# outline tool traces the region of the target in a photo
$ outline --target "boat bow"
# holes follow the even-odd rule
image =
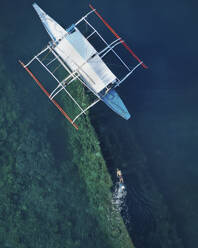
[[[62,39],[67,33],[65,29],[60,25],[52,18],[48,15],[35,3],[33,3],[33,6],[41,20],[46,30],[50,36],[52,40],[56,42],[57,41],[60,39]]]

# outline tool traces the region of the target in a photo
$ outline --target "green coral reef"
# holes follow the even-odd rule
[[[87,194],[91,208],[91,212],[96,216],[97,221],[103,233],[108,239],[108,247],[134,247],[129,236],[124,223],[119,213],[114,208],[112,204],[112,196],[111,189],[113,184],[101,151],[100,143],[90,120],[89,115],[86,115],[80,119],[79,131],[69,128],[70,124],[68,122],[66,130],[71,151],[73,164],[76,166],[82,179],[85,183]],[[79,81],[75,81],[70,88],[72,95],[76,94],[76,99],[80,99],[81,104],[85,107],[90,104],[91,99],[93,96],[87,94],[86,90],[81,85]],[[66,111],[74,111],[73,104],[68,105],[68,102],[62,97],[62,102],[66,101],[65,104]]]
[[[82,119],[79,131],[75,130],[46,99],[44,95],[39,93],[38,88],[23,88],[15,86],[15,82],[26,83],[32,80],[21,70],[18,75],[9,75],[2,57],[0,60],[0,85],[1,89],[0,122],[0,246],[7,248],[68,247],[66,248],[85,247],[113,247],[134,247],[129,236],[120,214],[113,209],[111,201],[112,197],[111,190],[112,182],[103,159],[97,137],[88,117]],[[38,96],[33,101],[33,106],[29,112],[28,97],[34,89]],[[39,108],[38,102],[44,103],[43,108]]]
[[[94,130],[90,123],[89,117],[82,119],[79,133],[74,132],[70,137],[71,146],[74,148],[73,153],[73,163],[77,166],[79,171],[82,178],[85,183],[92,211],[96,218],[100,227],[108,238],[109,239],[109,243],[108,247],[133,247],[128,234],[125,228],[122,218],[120,218],[119,213],[115,211],[112,205],[112,196],[111,192],[112,182],[107,169],[105,162],[101,153],[100,146]],[[76,149],[77,146],[80,145],[80,149]]]

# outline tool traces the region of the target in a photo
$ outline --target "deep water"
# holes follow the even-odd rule
[[[137,53],[150,68],[146,70],[138,70],[119,90],[132,116],[131,120],[126,123],[107,110],[101,116],[98,129],[102,140],[106,134],[109,140],[119,143],[112,152],[104,151],[113,164],[122,167],[130,187],[131,191],[138,190],[138,199],[133,191],[130,198],[136,198],[130,203],[133,207],[136,199],[140,202],[141,189],[146,179],[137,184],[138,179],[128,173],[131,169],[138,170],[139,164],[134,164],[133,152],[128,152],[130,145],[130,133],[134,134],[136,142],[146,157],[145,166],[163,198],[169,213],[168,219],[160,220],[162,226],[169,226],[171,230],[175,229],[184,247],[192,247],[198,243],[196,232],[197,228],[197,209],[198,200],[196,195],[197,181],[197,158],[196,151],[198,142],[197,137],[198,126],[197,117],[197,85],[198,79],[196,65],[196,59],[198,52],[197,44],[198,38],[196,27],[198,20],[196,13],[197,4],[192,1],[146,1],[125,3],[117,2],[113,6],[126,14],[117,25],[117,16],[113,17],[107,10],[108,19],[113,19],[117,29],[130,43]],[[148,212],[147,217],[152,213],[151,220],[158,203],[151,203],[154,196],[143,193],[143,197],[147,196],[147,205],[140,213]],[[138,234],[153,228],[144,222],[149,218],[137,217],[139,210],[135,208],[137,212],[135,220],[135,227],[140,223],[141,230],[136,229]],[[144,246],[135,234],[134,243],[137,237],[138,244]],[[134,217],[134,210],[131,206],[131,216]],[[113,132],[117,133],[117,139],[113,137]],[[177,247],[173,244],[169,247]],[[118,148],[123,149],[120,153]],[[141,203],[140,208],[145,205]],[[111,13],[115,12],[111,8]],[[156,247],[160,247],[159,242]],[[128,166],[125,168],[126,162]]]
[[[126,204],[127,212],[123,208],[122,213],[133,242],[137,248],[148,247],[195,247],[198,242],[197,234],[198,224],[197,208],[198,204],[197,192],[198,182],[197,155],[198,135],[197,104],[198,80],[196,64],[198,52],[197,17],[197,3],[193,1],[156,1],[116,1],[91,1],[95,6],[144,62],[150,69],[138,69],[118,90],[132,116],[129,121],[124,121],[101,103],[91,111],[92,122],[96,129],[106,163],[114,182],[116,182],[115,173],[117,167],[122,169],[127,190]],[[8,212],[1,212],[2,216],[6,214],[10,217],[6,229],[2,220],[0,228],[0,243],[2,247],[14,247],[15,242],[27,243],[33,233],[38,242],[28,247],[43,247],[41,240],[51,239],[50,247],[55,247],[65,234],[67,239],[76,241],[72,244],[68,242],[68,247],[92,247],[94,237],[98,237],[97,246],[102,248],[106,238],[104,233],[99,231],[98,224],[87,203],[88,201],[83,181],[76,170],[69,165],[71,157],[70,150],[67,146],[67,137],[62,135],[64,121],[20,67],[17,61],[21,58],[25,61],[46,45],[49,39],[31,5],[33,1],[8,1],[2,0],[0,11],[0,58],[5,67],[6,75],[2,80],[11,80],[14,84],[12,90],[6,88],[6,84],[0,87],[6,93],[1,95],[1,107],[11,114],[1,118],[0,149],[1,162],[16,160],[15,174],[20,182],[20,188],[11,189],[12,195],[6,197],[6,190],[2,192],[0,201],[5,203],[1,210],[6,208]],[[89,10],[89,1],[62,1],[57,2],[40,0],[36,2],[63,26],[68,26]],[[10,186],[14,179],[6,177],[11,169],[9,166],[4,168],[1,180],[5,180]],[[20,237],[17,236],[17,221],[21,221],[24,228],[20,233]],[[5,236],[10,224],[14,229],[9,236]],[[37,224],[41,226],[41,234],[33,230]],[[62,224],[61,214],[64,218],[71,218],[68,223]],[[36,156],[40,163],[29,167]],[[27,208],[31,208],[31,216],[27,216]],[[8,98],[10,105],[5,107],[5,103]],[[63,188],[68,179],[68,188]],[[52,216],[57,217],[54,224]],[[95,225],[94,236],[92,230]],[[54,170],[53,176],[50,170]],[[31,231],[27,232],[27,226]],[[46,225],[42,224],[47,220]]]

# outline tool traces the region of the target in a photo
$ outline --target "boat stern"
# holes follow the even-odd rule
[[[130,119],[131,116],[127,109],[122,100],[118,94],[115,90],[116,89],[111,89],[103,98],[102,96],[102,101],[115,112],[119,115],[126,120]]]

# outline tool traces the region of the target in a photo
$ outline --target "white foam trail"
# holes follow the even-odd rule
[[[112,204],[110,209],[109,209],[110,211],[107,217],[109,221],[109,228],[111,228],[113,230],[117,230],[118,233],[120,233],[120,222],[121,224],[120,214],[120,212],[122,216],[125,223],[126,224],[130,223],[129,222],[128,213],[128,208],[126,204],[126,198],[125,200],[127,193],[126,187],[123,183],[122,185],[125,187],[121,187],[119,182],[117,182],[114,188],[113,194],[112,197]]]
[[[125,200],[127,193],[126,186],[125,188],[124,184],[116,183],[114,191],[112,200],[112,204],[114,209],[115,210],[119,212],[121,212],[123,209],[125,205]]]

